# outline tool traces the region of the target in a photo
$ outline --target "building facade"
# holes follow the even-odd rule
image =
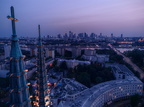
[[[102,107],[111,103],[116,100],[128,98],[129,97],[136,94],[142,95],[143,93],[143,83],[136,77],[134,75],[125,65],[115,64],[110,64],[107,66],[115,67],[115,73],[124,73],[122,74],[125,75],[125,78],[118,78],[115,80],[110,81],[101,83],[92,87],[81,92],[77,93],[76,97],[70,97],[65,100],[66,101],[61,101],[58,106],[59,107],[72,107],[70,106],[76,107],[74,106],[83,107]],[[119,70],[120,70],[120,72],[116,72]],[[114,76],[118,76],[118,74],[117,75]]]

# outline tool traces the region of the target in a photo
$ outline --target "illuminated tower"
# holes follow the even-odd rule
[[[29,98],[29,93],[27,84],[26,79],[26,71],[24,69],[24,65],[23,60],[24,58],[22,54],[19,46],[18,39],[16,33],[15,25],[15,21],[19,21],[16,19],[15,20],[14,11],[14,7],[11,7],[11,16],[7,16],[8,19],[12,20],[12,32],[13,32],[11,44],[10,61],[10,76],[9,74],[10,82],[10,107],[31,107],[30,101]]]
[[[39,102],[38,100],[39,106],[40,107],[50,107],[50,98],[49,94],[50,95],[48,91],[47,78],[47,74],[45,66],[45,64],[44,51],[41,39],[40,30],[40,24],[38,27],[39,35],[38,42],[37,46],[38,44],[38,46],[37,61],[38,59],[37,64],[38,68],[37,66],[38,76],[38,84],[37,82],[38,86],[38,94]]]

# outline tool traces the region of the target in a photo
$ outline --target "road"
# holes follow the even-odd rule
[[[107,45],[112,49],[119,55],[123,56],[123,60],[129,64],[130,66],[131,64],[131,66],[135,71],[139,72],[141,80],[142,79],[144,78],[144,72],[135,64],[130,60],[131,59],[127,57],[115,48],[110,44]]]

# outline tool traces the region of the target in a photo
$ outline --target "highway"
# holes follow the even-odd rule
[[[130,65],[131,65],[131,66],[135,71],[139,72],[140,76],[141,80],[142,79],[144,78],[144,71],[143,71],[135,64],[131,61],[131,59],[127,57],[115,48],[110,44],[107,45],[112,49],[119,55],[123,56],[123,60]]]

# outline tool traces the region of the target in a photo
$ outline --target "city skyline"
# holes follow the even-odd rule
[[[17,32],[18,36],[33,37],[37,37],[37,25],[41,23],[42,36],[50,35],[51,36],[55,36],[60,33],[63,34],[69,31],[71,31],[75,33],[79,33],[83,32],[100,34],[101,33],[108,36],[112,33],[116,36],[121,36],[119,35],[124,34],[124,36],[144,36],[144,15],[143,10],[144,12],[143,0],[136,0],[138,1],[132,0],[96,0],[98,1],[93,0],[89,1],[87,0],[83,0],[75,1],[77,0],[69,1],[64,0],[58,1],[52,1],[48,0],[48,1],[44,0],[43,2],[37,0],[33,0],[29,1],[28,0],[22,1],[14,0],[16,1],[10,1],[12,0],[6,1],[2,0],[0,6],[0,13],[1,17],[0,24],[1,31],[0,33],[1,37],[10,37],[10,35],[12,35],[10,24],[6,17],[10,12],[9,13],[9,8],[10,6],[14,6],[17,13],[15,17],[19,20],[16,24]]]

